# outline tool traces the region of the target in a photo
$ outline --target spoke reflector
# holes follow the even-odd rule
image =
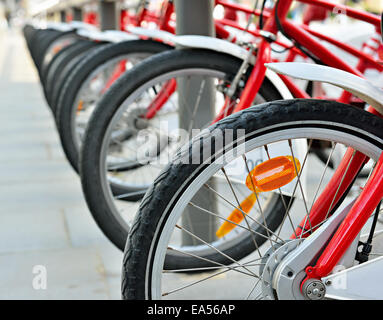
[[[296,177],[300,170],[301,166],[299,160],[291,156],[280,156],[268,160],[256,166],[248,175],[246,179],[246,185],[253,193],[243,200],[238,209],[233,210],[227,219],[216,232],[216,236],[220,238],[226,235],[232,230],[244,219],[245,215],[248,215],[257,200],[257,194],[264,192],[271,191],[282,187],[292,181]]]
[[[220,238],[224,236],[230,232],[230,231],[236,227],[236,225],[232,223],[228,222],[230,221],[239,224],[244,218],[244,213],[248,214],[254,205],[256,201],[256,197],[255,193],[251,193],[247,198],[241,202],[240,207],[243,210],[241,211],[238,209],[233,210],[227,219],[229,221],[225,221],[217,231],[216,234],[217,237]]]
[[[301,166],[299,160],[290,156],[279,156],[266,161],[256,166],[249,174],[246,179],[246,186],[251,190],[255,192],[265,192],[275,190],[282,187],[290,182],[297,176],[297,172],[299,172]]]
[[[80,100],[77,107],[77,114],[83,110],[83,100]]]

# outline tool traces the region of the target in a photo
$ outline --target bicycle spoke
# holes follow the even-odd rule
[[[291,140],[289,138],[288,142],[291,154],[293,160],[294,166],[296,173],[297,179],[303,200],[304,206],[305,206],[306,214],[310,226],[310,230],[312,230],[310,217],[306,199],[305,200],[305,196],[304,192],[300,178],[300,174],[299,174],[295,158]],[[303,165],[300,171],[301,172],[303,172],[304,168]],[[308,155],[308,150],[307,153]]]
[[[242,265],[234,266],[229,266],[210,259],[199,256],[185,251],[179,250],[173,247],[168,247],[169,250],[172,250],[185,255],[204,261],[217,265],[217,268],[227,268],[234,271],[247,275],[252,276],[253,278],[254,275],[238,269],[243,267]],[[174,270],[163,270],[163,272],[170,273],[170,272],[174,272]],[[200,268],[200,270],[204,270],[210,267],[202,267],[204,268]],[[196,268],[192,268],[191,272],[192,271],[197,269]],[[251,262],[254,262],[258,260],[259,259],[256,259]]]
[[[331,210],[337,196],[341,186],[342,186],[344,179],[345,178],[349,168],[355,156],[356,152],[354,149],[351,159],[347,165],[346,169],[344,173],[337,189],[330,205],[325,217],[326,220]]]
[[[218,253],[231,261],[236,264],[240,266],[242,265],[237,261],[223,252],[218,249],[202,239],[186,229],[178,225],[175,227],[185,232],[189,235],[193,237],[197,240],[206,245]],[[243,268],[245,269],[253,275],[253,276],[257,277],[259,277],[245,267]]]
[[[332,156],[334,151],[337,144],[336,143],[332,143],[332,145],[333,145],[330,153],[325,165],[325,167],[321,175],[320,180],[316,189],[316,191],[313,198],[312,204],[310,209],[310,213],[312,209],[316,199],[321,186],[326,172]]]
[[[260,283],[261,279],[257,279],[255,284],[254,285],[245,299],[245,300],[249,300],[249,299],[251,295],[254,291],[258,285]],[[257,298],[253,299],[256,300],[256,299]]]
[[[239,210],[242,214],[246,215],[246,213],[234,204],[229,201],[223,196],[218,192],[212,188],[207,184],[203,185],[208,188],[208,189],[212,191],[227,203],[235,209]],[[271,230],[266,228],[267,227],[263,225],[254,219],[250,216],[247,217],[250,219],[250,220],[258,225],[266,231],[268,231],[272,234],[276,236],[276,238],[277,238],[284,242],[284,240],[282,239],[276,234]]]
[[[269,229],[261,206],[259,200],[257,192],[254,191],[254,194],[256,198],[256,201],[262,217],[264,225],[265,226],[267,230]],[[243,158],[247,172],[248,176],[249,176],[252,178],[250,179],[253,187],[253,190],[255,190],[255,187],[254,182],[251,175],[245,155],[244,154]],[[271,239],[270,233],[267,231],[267,234],[272,248],[274,249]]]
[[[241,225],[223,217],[219,215],[201,207],[191,202],[188,204],[202,211],[218,218],[222,220],[232,224],[249,232],[260,236],[266,239],[268,239],[268,237],[254,230],[248,225],[248,227],[245,227]],[[271,240],[278,244],[280,244],[280,243],[274,240]],[[255,244],[256,242],[254,238]]]
[[[242,215],[247,225],[248,229],[251,229],[247,216],[248,216],[243,210],[237,196],[231,183],[229,178],[228,177],[224,168],[220,168],[223,173],[225,177],[236,200],[238,208],[240,208],[241,212]],[[256,241],[253,232],[252,235],[252,239],[255,246],[256,247],[259,254],[261,256],[258,245]],[[269,233],[268,236],[269,238]]]

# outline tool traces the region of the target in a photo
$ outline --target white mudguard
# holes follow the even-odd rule
[[[102,41],[115,43],[125,41],[135,40],[140,39],[136,36],[122,31],[113,30],[103,31],[93,30],[83,29],[79,29],[78,31],[77,29],[77,34],[85,38],[90,39],[96,41]]]
[[[174,34],[164,31],[156,29],[149,29],[137,27],[129,27],[128,26],[127,31],[134,35],[146,37],[152,39],[159,40],[167,44],[174,45],[176,36]]]
[[[174,40],[175,44],[181,47],[189,48],[204,49],[225,53],[243,60],[247,59],[248,55],[248,51],[240,46],[232,43],[228,41],[212,37],[205,36],[187,35],[182,36],[176,36]],[[267,70],[266,76],[276,88],[279,92],[283,99],[289,99],[293,98],[290,92],[284,83],[279,77],[276,73],[271,70]],[[255,57],[251,58],[250,63],[255,64]]]
[[[296,63],[285,62],[281,63],[271,63],[265,64],[268,68],[278,73],[300,79],[323,82],[331,84],[350,92],[366,102],[382,114],[383,112],[383,90],[377,87],[367,80],[347,72],[338,69],[320,65],[304,63]]]

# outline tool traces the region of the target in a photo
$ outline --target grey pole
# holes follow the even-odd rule
[[[61,10],[60,13],[60,21],[62,22],[66,22],[66,10]]]
[[[100,0],[99,3],[99,8],[100,24],[101,30],[118,30],[120,21],[119,20],[119,12],[118,3],[115,1],[108,1]]]
[[[214,0],[175,0],[176,16],[176,31],[177,35],[194,35],[215,36],[215,32],[213,16]],[[183,227],[197,235],[206,241],[213,241],[215,238],[216,224],[216,220],[213,216],[194,207],[189,206],[183,215],[182,222]],[[185,109],[193,110],[195,106],[197,97],[201,90],[203,79],[198,79],[194,76],[192,82],[188,84],[188,90],[185,89],[187,81],[177,80],[178,87],[180,116],[179,117],[180,128],[189,131],[190,121],[190,116],[191,112]],[[208,80],[203,83],[203,93],[200,99],[199,107],[194,119],[193,129],[199,129],[206,125],[213,118],[215,111],[215,90],[213,82]],[[211,192],[200,189],[205,192],[199,192],[193,197],[192,203],[216,213],[216,200],[214,196]],[[182,241],[183,245],[200,245],[201,243],[183,231],[182,236]]]
[[[83,11],[81,7],[72,7],[73,16],[73,20],[76,21],[82,21],[83,15]]]

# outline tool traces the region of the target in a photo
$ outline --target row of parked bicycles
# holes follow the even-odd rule
[[[84,195],[90,211],[101,230],[124,254],[122,273],[122,298],[127,299],[383,299],[383,287],[380,272],[383,268],[380,220],[380,203],[383,196],[383,91],[364,77],[369,71],[382,72],[381,17],[326,0],[291,0],[263,1],[251,8],[220,0],[214,2],[223,14],[214,20],[216,37],[193,35],[175,35],[176,22],[173,1],[163,0],[161,13],[151,12],[144,0],[131,15],[125,31],[99,31],[96,27],[78,22],[44,25],[30,24],[23,27],[26,41],[38,71],[46,100],[52,111],[66,157],[81,179]],[[328,16],[342,14],[370,25],[373,32],[366,36],[361,47],[335,39],[310,27],[311,22],[319,20],[329,24]],[[291,10],[294,3],[306,4],[302,23],[291,20]],[[353,64],[344,61],[334,48],[354,57]],[[130,208],[140,201],[138,212]]]

